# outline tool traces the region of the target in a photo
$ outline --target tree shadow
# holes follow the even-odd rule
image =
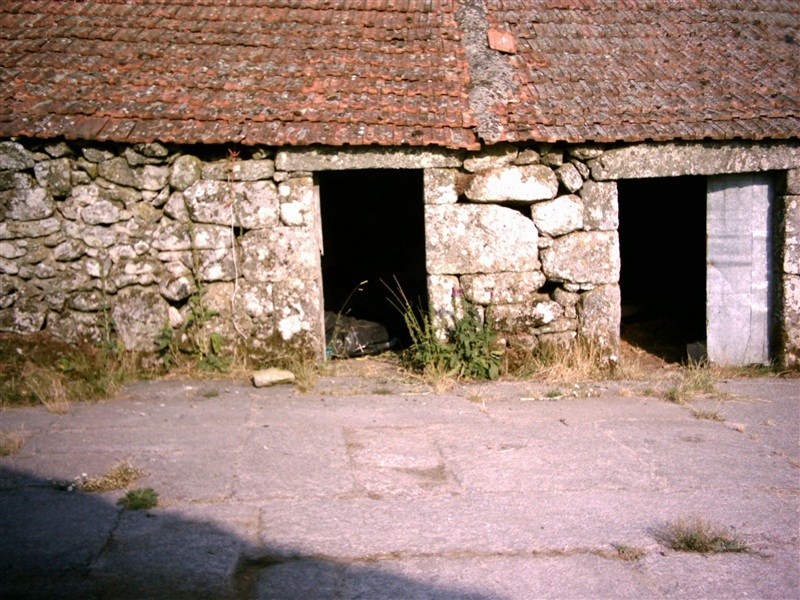
[[[378,561],[348,561],[308,555],[287,545],[252,542],[257,537],[230,530],[211,520],[183,515],[187,508],[160,507],[145,511],[124,511],[113,503],[118,494],[92,494],[58,489],[52,482],[0,465],[0,597],[7,599],[146,599],[159,598],[257,599],[394,598],[445,598],[459,600],[489,600],[485,594],[416,579],[390,570],[392,566]]]

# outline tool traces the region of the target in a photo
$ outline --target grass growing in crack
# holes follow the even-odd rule
[[[92,478],[82,475],[74,481],[74,487],[80,491],[93,493],[98,492],[103,492],[128,488],[143,475],[142,470],[127,461],[121,461],[109,469],[104,476],[97,478]]]
[[[481,404],[485,402],[483,395],[477,392],[473,392],[468,395],[467,400],[472,403]]]
[[[486,400],[484,396],[477,392],[472,392],[467,396],[467,400],[471,403],[478,405],[479,410],[484,414],[488,414],[488,408],[486,404]]]
[[[705,553],[744,552],[748,553],[749,549],[745,542],[737,538],[725,527],[713,523],[696,516],[669,521],[656,533],[657,540],[675,551]]]
[[[640,548],[630,546],[623,544],[614,544],[613,546],[616,551],[618,558],[626,562],[633,562],[642,558],[646,555],[646,551]]]
[[[124,496],[117,501],[117,505],[127,510],[144,510],[156,507],[158,503],[158,493],[151,488],[143,488],[139,489],[131,490]]]
[[[4,431],[0,432],[0,457],[10,456],[19,452],[29,436],[24,430],[24,428],[20,428],[19,430],[13,431]]]
[[[719,377],[715,368],[707,365],[697,364],[691,364],[682,371],[680,381],[665,390],[661,396],[665,399],[678,405],[684,405],[690,400],[697,397],[721,396],[718,386]]]
[[[725,418],[716,410],[711,410],[693,409],[692,414],[696,419],[703,420],[709,420],[719,422],[724,422]]]
[[[466,399],[471,403],[479,405],[481,411],[487,411],[486,400],[482,394],[478,393],[470,393]]]

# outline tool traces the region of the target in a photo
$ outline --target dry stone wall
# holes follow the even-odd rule
[[[510,344],[532,349],[542,342],[567,343],[579,336],[599,342],[611,357],[618,352],[620,317],[618,219],[616,182],[592,182],[586,160],[597,157],[602,151],[589,145],[564,149],[546,145],[523,149],[503,144],[466,156],[460,168],[425,170],[426,248],[429,282],[429,301],[439,326],[446,327],[458,316],[460,296],[488,311],[489,318]]]
[[[311,173],[277,173],[272,155],[258,150],[242,156],[226,156],[224,150],[201,149],[206,157],[201,159],[189,150],[168,148],[158,143],[123,147],[80,143],[0,141],[0,331],[27,334],[45,330],[68,341],[98,343],[108,335],[110,327],[128,349],[153,350],[159,333],[166,327],[181,330],[189,314],[191,297],[201,295],[206,310],[220,313],[206,325],[221,335],[228,345],[241,343],[256,357],[284,351],[284,345],[301,344],[321,352],[321,296],[319,252],[316,233],[314,188]]]
[[[784,366],[800,366],[800,169],[791,169],[786,172],[785,180],[780,190],[782,194],[779,201],[780,211],[777,230],[780,234],[778,242],[778,256],[776,274],[779,284],[779,293],[777,328],[777,349]]]
[[[230,346],[243,345],[254,358],[299,347],[323,353],[319,210],[313,173],[324,170],[421,169],[424,173],[426,255],[429,303],[439,326],[453,323],[461,296],[480,307],[511,345],[532,348],[544,342],[564,343],[579,338],[597,340],[611,357],[618,352],[620,311],[617,178],[726,172],[747,169],[785,172],[778,228],[780,235],[776,273],[779,283],[778,337],[786,364],[800,363],[800,163],[796,144],[676,144],[617,147],[496,144],[473,154],[433,148],[330,148],[244,149],[236,156],[216,147],[170,147],[160,144],[121,145],[61,141],[9,140],[0,142],[0,332],[27,334],[45,330],[68,341],[99,343],[113,332],[129,349],[152,350],[165,327],[178,331],[186,324],[192,299],[200,297],[208,310],[219,313],[206,324]]]

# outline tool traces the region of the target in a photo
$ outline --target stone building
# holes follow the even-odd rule
[[[352,310],[355,316],[393,321],[381,280],[396,284],[446,324],[457,296],[483,307],[509,344],[530,347],[546,341],[597,340],[613,355],[617,350],[623,317],[665,316],[650,338],[681,332],[680,344],[705,340],[712,360],[737,364],[800,361],[800,5],[788,1],[598,2],[501,0],[315,0],[271,2],[5,2],[0,8],[0,331],[27,334],[43,330],[70,341],[99,341],[111,326],[127,348],[149,350],[164,327],[181,328],[194,295],[217,314],[207,325],[258,358],[292,346],[324,350],[323,310]]]

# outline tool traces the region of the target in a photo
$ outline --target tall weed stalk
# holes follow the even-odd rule
[[[453,292],[454,314],[463,316],[456,317],[452,326],[441,336],[434,325],[432,315],[413,306],[397,282],[397,290],[393,289],[384,283],[391,294],[389,301],[402,316],[412,342],[411,346],[404,354],[404,361],[409,368],[421,372],[436,373],[438,377],[444,376],[484,380],[494,380],[499,376],[502,363],[502,351],[495,347],[497,334],[490,325],[488,317],[491,307],[487,307],[486,314],[482,319],[478,307],[466,301],[459,289]]]

